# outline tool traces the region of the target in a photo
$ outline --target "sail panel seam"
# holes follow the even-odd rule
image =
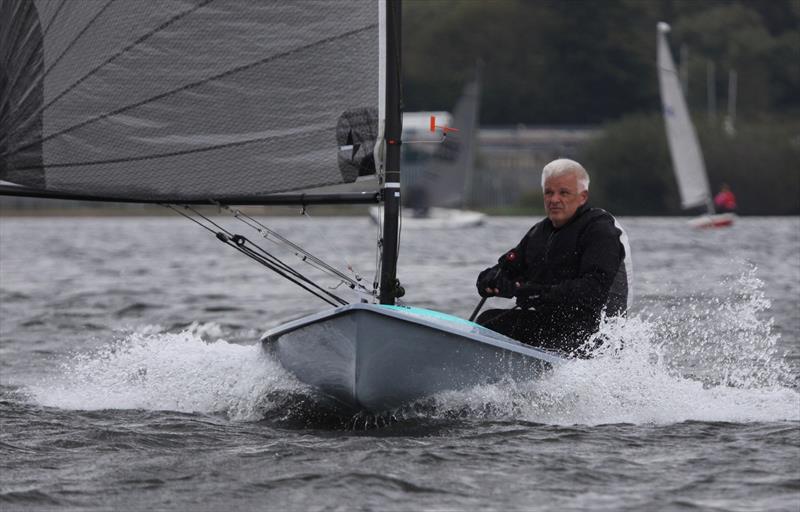
[[[58,7],[57,7],[55,12],[45,28],[42,34],[42,41],[49,32],[55,21],[61,13],[63,8],[67,1],[68,0],[62,0]],[[30,2],[33,4],[33,1]]]
[[[269,140],[274,141],[294,137],[296,134],[273,137],[263,137],[242,141],[234,142],[206,147],[150,155],[93,161],[57,163],[48,163],[46,167],[50,169],[62,167],[88,166],[139,161],[152,160],[205,152],[242,146],[247,144],[261,142]],[[307,132],[305,134],[320,134],[328,132],[327,128],[313,131]],[[17,167],[21,170],[29,170],[39,168],[35,166]]]
[[[64,50],[43,73],[43,78],[47,76],[58,64],[71,49],[89,29],[95,22],[116,0],[109,0],[75,37],[66,47]]]
[[[105,66],[109,64],[121,56],[172,24],[184,18],[188,15],[209,4],[216,0],[205,0],[205,1],[165,21],[149,32],[143,35],[132,43],[119,51],[91,70],[60,93],[49,102],[42,107],[41,111],[45,111],[79,85],[92,76]]]
[[[207,78],[187,84],[183,86],[157,95],[141,101],[89,119],[46,136],[35,142],[18,148],[13,153],[5,153],[4,157],[12,156],[40,142],[45,142],[61,135],[66,134],[88,125],[164,98],[183,91],[189,90],[221,78],[235,74],[275,60],[306,51],[315,47],[350,37],[376,28],[377,24],[371,24],[364,27],[326,38],[301,47],[237,67]]]

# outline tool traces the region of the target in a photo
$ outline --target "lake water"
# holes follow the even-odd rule
[[[626,322],[603,325],[614,346],[624,344],[624,350],[566,364],[542,381],[487,386],[433,397],[388,417],[340,420],[315,413],[312,393],[263,353],[256,341],[263,330],[327,306],[218,242],[212,235],[178,216],[158,218],[2,218],[0,227],[0,509],[161,510],[800,510],[800,218],[743,218],[730,230],[692,231],[681,218],[623,218],[635,257],[635,306]],[[406,303],[467,317],[477,303],[474,276],[517,242],[535,219],[493,218],[483,228],[455,231],[403,231],[399,276],[407,290]],[[370,283],[374,276],[376,228],[363,218],[314,218],[262,218],[266,224],[340,267],[350,266]],[[219,220],[254,238],[244,226],[222,216]]]

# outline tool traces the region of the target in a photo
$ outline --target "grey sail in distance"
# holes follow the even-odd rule
[[[657,25],[657,57],[658,75],[667,137],[675,174],[678,182],[683,209],[707,205],[709,212],[713,214],[713,204],[710,199],[710,189],[702,154],[699,143],[680,84],[678,74],[675,67],[665,34],[670,30],[668,25],[662,22]]]
[[[249,0],[160,0],[146,3],[112,0],[81,2],[57,0],[0,0],[0,180],[39,190],[143,200],[220,200],[232,197],[253,197],[351,182],[375,172],[373,151],[381,123],[384,73],[379,40],[382,24],[380,3],[360,1],[253,2]]]
[[[458,132],[451,133],[436,149],[432,156],[421,164],[422,167],[408,187],[404,206],[420,210],[424,210],[430,207],[455,208],[464,208],[469,190],[469,182],[474,166],[479,119],[480,97],[480,79],[476,78],[465,86],[454,110],[452,127],[457,128]]]

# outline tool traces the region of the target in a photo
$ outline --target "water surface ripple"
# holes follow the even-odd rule
[[[636,306],[627,319],[603,324],[608,348],[596,359],[569,363],[539,382],[507,382],[431,397],[378,417],[338,418],[319,408],[312,392],[288,374],[255,343],[262,331],[326,305],[270,274],[181,218],[1,218],[0,232],[0,510],[80,509],[85,510],[663,510],[800,510],[800,218],[744,218],[730,230],[690,231],[684,219],[624,218],[634,253]],[[407,303],[467,317],[476,303],[474,276],[517,242],[535,219],[495,218],[474,231],[403,231],[399,276],[407,290]],[[363,218],[264,218],[265,223],[341,268],[352,266],[368,283],[373,279],[376,229]],[[219,219],[244,234],[246,227]]]

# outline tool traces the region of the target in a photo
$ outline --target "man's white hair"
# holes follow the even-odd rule
[[[573,173],[576,175],[578,183],[578,192],[587,191],[589,190],[590,179],[588,173],[581,164],[571,159],[561,158],[550,162],[543,168],[541,181],[543,190],[545,185],[545,181],[550,177],[561,176]]]

